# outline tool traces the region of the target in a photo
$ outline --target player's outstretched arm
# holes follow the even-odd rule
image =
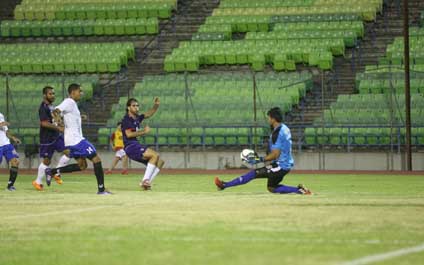
[[[60,127],[63,127],[63,121],[61,115],[60,116],[61,112],[60,109],[56,108],[52,113],[53,121],[55,123]]]
[[[63,132],[63,127],[55,125],[56,124],[51,123],[48,121],[41,121],[40,123],[43,128],[46,128],[51,130],[55,130],[61,132]]]
[[[6,121],[2,121],[4,122],[0,122],[0,127],[6,126],[10,126],[10,123]]]
[[[147,125],[146,125],[143,130],[137,131],[131,131],[131,129],[126,130],[125,133],[127,138],[134,138],[148,134],[151,130],[151,128]]]
[[[152,108],[145,113],[144,112],[144,117],[147,118],[148,118],[154,115],[158,109],[160,104],[160,101],[158,97],[157,96],[154,100],[154,104]]]
[[[7,132],[6,130],[6,136],[10,139],[17,144],[21,144],[21,140],[15,136],[8,130]]]
[[[270,153],[266,156],[265,156],[263,160],[266,161],[272,161],[278,159],[281,153],[281,150],[279,149],[272,149]]]

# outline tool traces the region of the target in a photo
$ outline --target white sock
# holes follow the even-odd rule
[[[70,160],[70,158],[68,156],[64,155],[60,158],[60,159],[57,165],[58,168],[66,166]]]
[[[63,167],[67,165],[70,160],[70,158],[68,156],[64,155],[60,158],[60,159],[57,165],[57,168]],[[59,170],[58,173],[60,173]]]
[[[156,166],[151,176],[150,177],[150,182],[151,184],[156,176],[157,176],[160,171],[161,170],[157,167]]]
[[[44,163],[40,163],[39,167],[38,168],[38,173],[36,181],[38,184],[42,184],[43,178],[45,175],[45,170],[47,167]]]
[[[154,164],[148,163],[147,165],[143,179],[143,181],[148,180],[150,180],[150,178],[152,175],[156,167]]]

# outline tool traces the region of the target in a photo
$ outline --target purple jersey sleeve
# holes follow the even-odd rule
[[[144,114],[140,114],[142,115],[138,116],[138,120],[141,124],[142,122],[145,118],[145,115]]]

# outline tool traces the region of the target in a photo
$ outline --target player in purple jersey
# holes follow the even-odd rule
[[[47,86],[42,89],[43,95],[43,100],[39,108],[40,130],[40,157],[44,160],[39,164],[37,179],[32,182],[32,184],[36,190],[42,191],[44,188],[42,182],[46,170],[49,166],[54,152],[63,152],[64,154],[60,159],[57,166],[59,168],[65,166],[69,161],[69,150],[65,150],[64,139],[62,134],[64,130],[63,126],[58,125],[53,122],[52,112],[54,109],[53,103],[55,99],[55,93],[54,88]],[[59,172],[53,176],[58,185],[63,183]],[[48,186],[50,185],[51,177],[46,180]]]
[[[157,175],[164,164],[164,162],[154,150],[142,145],[138,142],[137,137],[147,135],[150,131],[150,127],[146,125],[141,131],[140,126],[144,119],[149,118],[155,114],[159,107],[160,103],[159,98],[154,98],[154,106],[149,110],[143,114],[139,115],[139,103],[135,98],[131,98],[127,101],[126,108],[127,113],[123,118],[121,127],[122,129],[124,144],[124,148],[125,152],[130,159],[137,161],[146,165],[146,170],[143,178],[139,186],[144,190],[150,190],[152,182]]]

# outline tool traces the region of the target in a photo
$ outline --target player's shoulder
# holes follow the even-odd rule
[[[48,105],[43,101],[42,101],[39,106],[39,109],[44,109],[48,108]]]
[[[283,124],[281,124],[280,134],[289,134],[290,132],[290,130],[287,125]]]
[[[123,127],[127,126],[127,123],[130,122],[131,122],[131,117],[127,114],[125,114],[122,119],[121,122],[122,122],[121,127]]]
[[[63,99],[62,104],[63,102],[70,103],[74,103],[74,99],[73,101],[72,99],[68,97],[68,98]]]

